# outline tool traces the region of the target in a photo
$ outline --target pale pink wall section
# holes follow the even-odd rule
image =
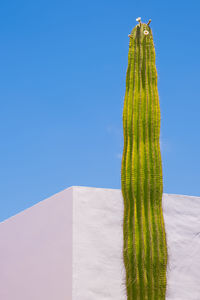
[[[70,188],[47,199],[9,219],[1,223],[0,230],[0,300],[72,300],[72,211],[73,189]]]

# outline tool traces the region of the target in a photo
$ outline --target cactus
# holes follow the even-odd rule
[[[163,191],[162,170],[162,165],[160,149],[160,112],[159,99],[157,87],[157,73],[155,63],[155,52],[151,28],[149,27],[150,21],[146,24],[142,23],[140,18],[138,18],[139,24],[134,28],[129,36],[130,37],[128,59],[128,65],[126,79],[126,89],[124,101],[123,118],[124,145],[122,161],[121,177],[122,191],[124,202],[124,221],[123,225],[124,243],[123,253],[126,276],[126,288],[128,300],[161,300],[165,299],[166,285],[167,251],[166,238],[162,208],[162,195]]]

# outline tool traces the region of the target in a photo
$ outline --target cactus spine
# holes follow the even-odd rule
[[[126,83],[126,89],[124,101],[123,118],[124,144],[121,174],[122,192],[124,200],[124,222],[123,226],[124,238],[124,247],[123,251],[126,274],[126,287],[128,300],[164,300],[166,291],[167,248],[162,208],[162,195],[163,191],[162,172],[162,165],[160,149],[160,110],[157,86],[157,73],[155,63],[155,52],[152,33],[149,23],[144,25],[138,18],[139,23],[132,31],[130,37]]]

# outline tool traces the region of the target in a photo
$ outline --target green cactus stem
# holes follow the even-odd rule
[[[139,23],[132,31],[130,36],[126,82],[126,89],[124,101],[123,118],[124,145],[122,161],[121,176],[122,191],[124,202],[124,221],[123,225],[124,241],[124,247],[123,252],[126,275],[126,288],[128,300],[164,300],[166,292],[167,245],[162,208],[162,196],[163,190],[162,169],[162,165],[160,149],[160,109],[158,92],[157,87],[157,73],[155,63],[155,52],[151,28],[149,27],[150,21],[146,24],[142,23],[139,17]]]

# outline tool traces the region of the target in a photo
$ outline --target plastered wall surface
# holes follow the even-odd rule
[[[120,190],[80,187],[71,187],[0,223],[0,299],[7,300],[45,300],[126,300],[124,271],[122,250],[123,236],[122,232],[123,218],[123,200]],[[168,275],[167,300],[200,300],[200,197],[163,194],[163,209],[167,235],[169,259],[168,264]]]
[[[0,224],[0,300],[57,300],[72,299],[72,190],[68,189],[63,192],[59,193],[12,217]]]
[[[123,256],[122,249],[122,226],[123,222],[122,211],[123,207],[122,204],[121,191],[109,189],[87,188],[74,188],[73,231],[73,300],[109,300],[113,299],[118,300],[125,300],[124,271],[122,256]]]
[[[73,300],[109,300],[113,299],[118,300],[126,300],[124,283],[125,281],[122,254],[122,249],[123,237],[122,233],[123,215],[123,200],[120,190],[99,189],[83,187],[74,188],[74,227],[73,242],[74,248],[73,255],[74,259],[73,266],[74,273],[73,282]],[[168,246],[168,270],[167,300],[200,300],[200,197],[164,194],[163,197],[163,208],[166,230]]]
[[[164,194],[163,202],[163,206],[165,221],[167,236],[169,261],[168,266],[168,281],[167,300],[200,300],[200,198],[198,197]]]

